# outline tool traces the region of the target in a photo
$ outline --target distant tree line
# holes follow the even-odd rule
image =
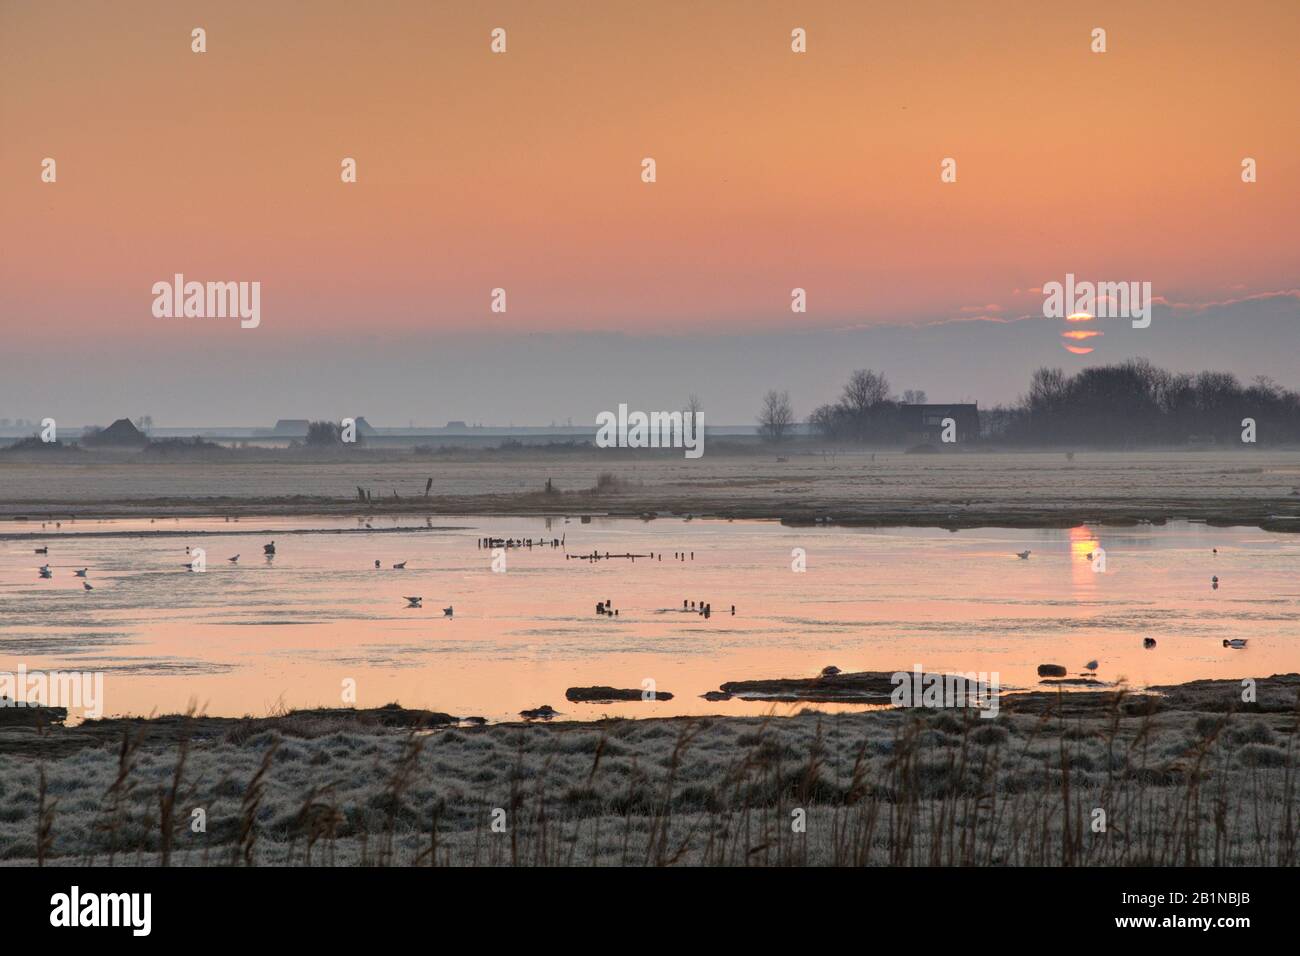
[[[1033,373],[1028,392],[1013,403],[979,410],[981,440],[995,444],[1111,446],[1164,445],[1241,443],[1246,419],[1253,421],[1257,443],[1300,442],[1300,395],[1263,376],[1244,386],[1233,374],[1224,372],[1175,373],[1158,368],[1143,358],[1112,365],[1084,368],[1071,376],[1059,368],[1040,368]],[[807,419],[815,432],[825,439],[846,443],[891,444],[906,441],[916,418],[904,413],[904,405],[926,403],[925,392],[908,389],[899,400],[884,374],[864,368],[853,373],[836,401],[816,408]],[[759,419],[762,433],[771,441],[790,433],[789,400],[785,393],[768,392]]]
[[[1241,443],[1246,420],[1252,421],[1258,444],[1300,441],[1300,395],[1261,375],[1245,386],[1230,372],[1173,373],[1156,367],[1146,360],[1136,359],[1113,365],[1086,368],[1070,376],[1058,368],[1039,368],[1032,376],[1028,393],[1012,406],[994,408],[982,414],[984,436],[1007,442],[1031,444],[1082,444],[1110,446],[1204,443]]]
[[[353,427],[350,442],[345,434],[344,427],[339,423],[326,420],[316,420],[309,422],[307,431],[304,441],[307,446],[317,448],[322,447],[341,446],[345,444],[359,445],[364,444],[364,436]]]
[[[927,394],[921,390],[904,390],[901,402],[893,396],[890,384],[883,374],[864,369],[854,372],[837,402],[819,407],[809,417],[809,423],[817,433],[832,440],[850,442],[883,442],[903,439],[907,426],[900,411],[904,404],[925,404]],[[780,443],[790,438],[798,421],[788,392],[773,389],[764,394],[758,420],[760,437],[769,442]]]

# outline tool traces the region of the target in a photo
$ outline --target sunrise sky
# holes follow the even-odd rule
[[[224,424],[361,413],[375,423],[586,420],[621,401],[677,406],[695,390],[717,421],[751,421],[764,388],[789,387],[800,415],[830,398],[853,367],[882,367],[898,387],[923,387],[933,400],[1014,398],[1038,363],[1072,367],[1142,355],[1173,365],[1269,374],[1300,388],[1286,336],[1300,345],[1300,123],[1300,3],[1289,0],[1138,2],[520,2],[0,2],[0,415],[90,422],[151,413],[158,424]],[[1151,330],[1109,330],[1091,356],[1066,352],[1060,323],[1042,318],[1042,285],[1071,273],[1093,280],[1149,280],[1159,304]],[[189,279],[261,281],[262,326],[241,330],[237,321],[154,318],[150,286],[180,271]],[[508,313],[489,312],[492,288],[507,289]],[[807,289],[808,313],[790,312],[791,288]],[[342,158],[358,160],[358,183],[340,182]],[[490,30],[507,29],[507,53],[490,53]],[[807,29],[808,53],[790,52],[792,28]],[[942,158],[957,160],[957,183],[940,183]],[[1242,158],[1258,161],[1258,183],[1241,182]],[[642,157],[657,160],[657,183],[640,181]],[[1092,28],[1107,30],[1107,53],[1090,52]],[[191,53],[192,28],[207,30],[207,53]],[[57,160],[57,183],[41,182],[43,158]]]

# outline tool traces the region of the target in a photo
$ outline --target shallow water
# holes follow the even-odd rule
[[[183,711],[191,700],[213,715],[267,714],[279,707],[340,706],[345,683],[354,680],[358,707],[392,702],[496,720],[514,718],[520,709],[549,703],[568,717],[789,713],[792,705],[704,701],[697,696],[727,680],[812,675],[830,663],[847,670],[997,671],[1003,687],[1037,687],[1036,665],[1060,662],[1075,675],[1091,657],[1099,661],[1098,679],[1143,685],[1300,671],[1300,541],[1296,536],[1187,523],[1156,526],[1021,530],[787,528],[770,521],[407,517],[372,519],[373,531],[351,518],[129,520],[7,524],[5,533],[43,533],[35,540],[0,539],[0,671],[102,671],[105,715]],[[639,689],[649,677],[672,701],[577,705],[563,699],[567,686],[598,684]],[[501,574],[477,539],[486,537],[565,537],[565,548],[510,549]],[[589,562],[565,557],[565,553],[661,553],[664,558]],[[186,545],[207,549],[207,572],[186,571]],[[710,619],[680,611],[683,599],[712,603]],[[1107,573],[1094,573],[1086,554],[1103,546]],[[609,598],[619,617],[597,616],[594,605]],[[791,570],[796,547],[806,551],[806,572]],[[1223,648],[1223,638],[1248,638],[1245,650]],[[261,546],[274,537],[278,554],[268,562]],[[404,608],[407,595],[423,596],[423,609]],[[89,593],[72,570],[88,566]],[[47,561],[55,577],[39,580],[37,568]],[[672,560],[674,551],[694,552],[694,560]]]

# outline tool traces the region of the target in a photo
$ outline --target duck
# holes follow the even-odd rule
[[[1143,644],[1144,648],[1148,649],[1156,647],[1157,643],[1155,639],[1150,637],[1143,638]]]
[[[228,558],[228,562],[233,563],[237,563],[240,557],[240,554],[237,554]]]
[[[34,553],[39,554],[48,554],[48,546],[40,548],[34,549]]]
[[[418,608],[422,607],[422,597],[418,596],[407,596],[403,598],[408,602],[408,608]]]
[[[442,609],[445,617],[453,617],[453,607],[449,606]]]
[[[399,569],[397,570],[405,569],[407,561],[396,563],[393,565],[393,569]]]
[[[1023,560],[1027,560],[1030,556],[1032,552],[1028,549],[1017,553],[1017,557]]]
[[[90,591],[94,589],[92,585],[90,585],[88,581],[83,581],[83,589],[86,591]]]
[[[88,568],[74,570],[74,576],[85,578],[88,573]]]
[[[275,542],[273,541],[263,546],[264,554],[269,555],[276,555],[276,549]]]
[[[48,566],[44,566],[39,569],[39,573],[41,578],[46,579],[52,578],[52,572]]]
[[[1239,649],[1245,648],[1247,645],[1247,639],[1224,639],[1222,643],[1225,648],[1229,647]]]

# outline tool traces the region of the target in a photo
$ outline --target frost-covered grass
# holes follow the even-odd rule
[[[1067,720],[1008,714],[989,720],[942,711],[603,722],[599,724],[500,725],[420,733],[307,720],[200,741],[90,746],[54,760],[0,754],[0,858],[9,863],[142,863],[287,865],[732,864],[1289,865],[1297,861],[1294,714],[1214,715],[1171,711],[1148,717],[1095,717]],[[195,832],[196,810],[203,810],[205,832]]]

